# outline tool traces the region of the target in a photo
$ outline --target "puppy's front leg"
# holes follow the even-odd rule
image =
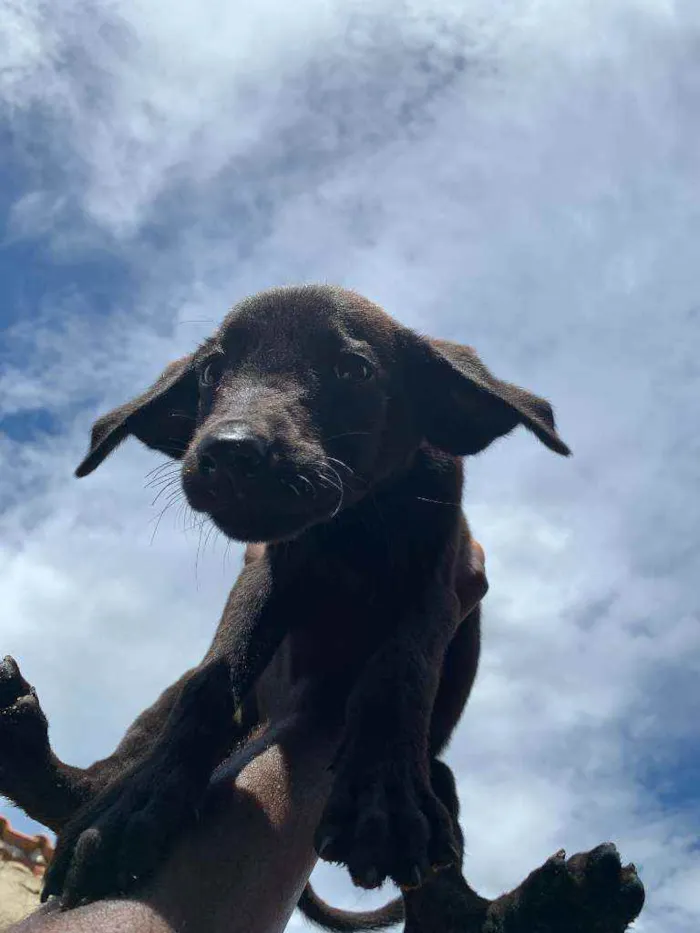
[[[374,888],[388,876],[403,888],[421,885],[433,866],[445,866],[460,860],[459,846],[449,814],[431,787],[428,750],[430,721],[445,650],[461,619],[459,604],[450,590],[436,583],[428,597],[429,615],[418,610],[402,623],[396,635],[388,640],[372,659],[349,700],[346,723],[346,738],[335,765],[336,777],[331,796],[317,835],[317,849],[322,858],[346,864],[356,884]]]
[[[83,805],[94,798],[121,774],[134,766],[137,761],[147,756],[180,694],[193,672],[189,671],[162,692],[159,698],[134,721],[113,753],[85,768],[74,767],[60,760],[50,746],[47,720],[34,689],[22,675],[16,661],[7,656],[0,664],[0,796],[7,797],[34,819],[58,833]],[[264,545],[248,545],[245,554],[245,566],[266,558]],[[225,613],[219,625],[227,628],[228,619]],[[225,637],[218,632],[214,639]]]
[[[34,819],[57,832],[65,822],[90,796],[90,782],[84,770],[66,765],[54,754],[49,741],[48,722],[35,691],[22,675],[16,661],[7,656],[0,664],[0,795],[8,798]]]
[[[279,603],[268,560],[246,566],[232,592],[213,643],[202,664],[186,678],[164,724],[148,753],[139,759],[82,808],[61,833],[52,865],[47,873],[43,897],[60,893],[64,907],[126,891],[135,881],[149,875],[162,860],[185,825],[192,820],[203,799],[212,771],[228,752],[234,733],[233,716],[238,704],[246,697],[285,635],[285,615]]]

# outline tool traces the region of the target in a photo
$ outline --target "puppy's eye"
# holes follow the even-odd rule
[[[199,377],[200,386],[207,387],[213,386],[220,378],[223,366],[223,360],[216,358],[211,360],[200,370]]]
[[[362,382],[367,381],[372,378],[374,374],[374,370],[370,362],[365,358],[357,354],[344,354],[335,365],[335,375],[339,380],[349,382]]]

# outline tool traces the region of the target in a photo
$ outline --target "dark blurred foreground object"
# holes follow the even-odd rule
[[[27,835],[12,828],[7,818],[0,814],[0,864],[7,863],[19,864],[27,868],[34,875],[39,877],[43,875],[47,864],[53,854],[54,848],[46,835]]]
[[[260,753],[260,739],[228,764],[225,777],[197,827],[188,834],[156,877],[139,895],[129,899],[101,901],[63,913],[51,902],[11,929],[13,933],[278,933],[285,928],[316,861],[312,838],[330,787],[329,765],[337,745],[335,731],[319,721],[311,703],[304,703],[275,727],[274,744]],[[516,890],[492,902],[475,895],[454,868],[438,873],[420,889],[406,894],[406,933],[623,933],[642,908],[645,892],[633,866],[622,868],[615,847],[607,845],[566,860],[560,852],[528,877]]]
[[[53,848],[47,837],[43,835],[30,836],[13,829],[6,817],[0,815],[0,931],[5,930],[14,923],[30,914],[38,906],[44,870],[53,853]]]

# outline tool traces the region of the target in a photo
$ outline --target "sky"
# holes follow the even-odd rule
[[[700,434],[697,414],[700,395],[700,8],[695,0],[310,0],[241,3],[117,0],[104,4],[5,0],[0,33],[0,654],[12,653],[39,691],[59,755],[81,765],[110,752],[132,718],[204,651],[240,563],[240,547],[186,530],[187,517],[156,502],[146,476],[162,459],[131,441],[86,480],[73,479],[93,418],[149,384],[167,362],[205,338],[237,299],[272,285],[326,280],[357,289],[411,327],[474,345],[495,374],[551,398],[573,459],[557,458],[521,430],[469,462],[465,505],[475,534],[486,549],[491,588],[485,604],[482,664],[477,685],[448,755],[460,781],[469,878],[484,896],[497,896],[561,846],[571,853],[610,839],[640,868],[649,902],[635,929],[647,933],[696,933],[700,919],[700,597]],[[339,906],[367,906],[388,898],[355,891],[340,870],[321,867],[314,875],[321,893]],[[34,825],[8,806],[12,821],[25,830]]]

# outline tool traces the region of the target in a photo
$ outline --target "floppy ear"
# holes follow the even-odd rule
[[[418,338],[413,347],[421,375],[413,374],[419,396],[416,402],[426,438],[433,445],[458,456],[464,456],[480,452],[496,439],[507,434],[521,423],[537,436],[541,442],[557,453],[568,457],[570,450],[557,433],[552,407],[547,401],[526,390],[495,378],[481,361],[472,348],[444,340]]]
[[[74,473],[81,478],[92,472],[128,435],[133,435],[149,447],[160,451],[175,459],[181,459],[195,430],[198,405],[198,378],[193,366],[194,357],[189,355],[170,364],[152,387],[142,394],[98,419],[93,426],[89,451]]]

